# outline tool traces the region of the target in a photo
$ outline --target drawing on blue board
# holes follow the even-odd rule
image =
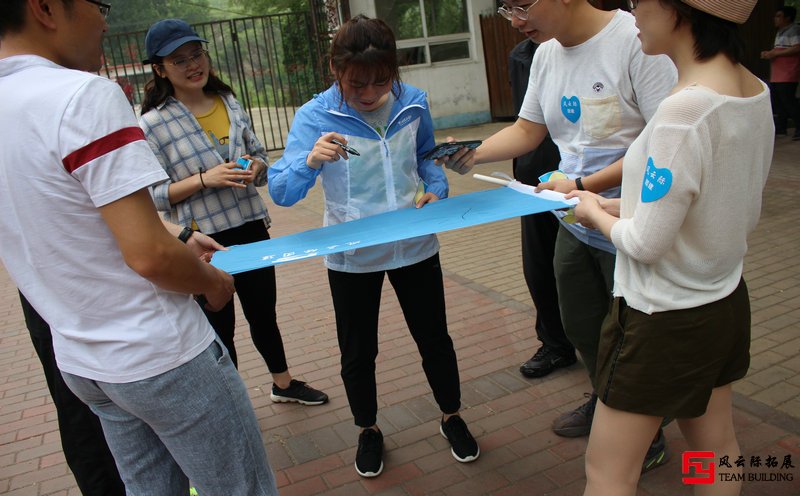
[[[249,244],[229,247],[229,251],[216,252],[211,263],[216,267],[233,274],[270,266],[401,240],[429,234],[463,228],[525,215],[570,207],[568,203],[546,199],[502,187],[457,196],[431,203],[419,209],[413,208],[403,209]]]

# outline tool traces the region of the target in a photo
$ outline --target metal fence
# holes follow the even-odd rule
[[[255,130],[268,150],[272,151],[284,148],[287,134],[296,109],[315,94],[325,88],[328,77],[324,55],[327,50],[327,27],[316,15],[314,21],[309,13],[298,12],[212,22],[194,25],[199,35],[209,41],[208,48],[212,64],[218,76],[233,88],[239,101],[248,109]],[[146,31],[107,36],[104,43],[104,64],[100,74],[118,82],[138,115],[144,92],[144,86],[152,77],[151,66],[140,64],[145,57],[144,42]]]

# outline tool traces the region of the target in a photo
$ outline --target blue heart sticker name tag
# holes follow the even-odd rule
[[[672,173],[669,169],[656,167],[652,158],[649,156],[643,182],[641,200],[644,203],[654,202],[662,198],[667,194],[671,187],[673,177]]]
[[[563,114],[570,122],[575,123],[580,119],[581,113],[581,109],[580,100],[575,96],[568,98],[562,95],[561,104],[561,109]]]

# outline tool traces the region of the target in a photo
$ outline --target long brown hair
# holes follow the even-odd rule
[[[330,51],[330,64],[339,85],[339,91],[341,96],[341,78],[345,76],[368,79],[375,74],[375,80],[388,80],[393,82],[392,91],[396,97],[400,97],[401,89],[399,84],[400,78],[395,37],[390,27],[382,20],[369,18],[363,15],[359,15],[342,24],[332,40]]]
[[[160,76],[157,72],[155,67],[152,68],[153,78],[145,84],[143,101],[141,109],[141,115],[143,115],[152,109],[163,103],[169,96],[174,96],[174,87],[168,78]],[[203,91],[207,93],[228,94],[236,96],[232,88],[215,75],[214,71],[209,62],[209,74],[207,84],[203,87]],[[163,65],[163,57],[153,57],[153,66]]]

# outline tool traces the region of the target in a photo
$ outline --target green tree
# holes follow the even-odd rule
[[[232,0],[233,4],[238,7],[249,15],[264,15],[290,12],[295,11],[308,11],[308,2],[304,0]]]
[[[425,0],[423,3],[426,17],[427,33],[428,37],[458,33],[469,32],[466,4],[466,0]],[[398,39],[403,40],[423,37],[422,23],[420,5],[419,0],[381,0],[376,6],[378,17],[385,20],[393,30]]]
[[[212,7],[209,0],[127,0],[119,2],[114,2],[111,14],[108,19],[110,33],[121,33],[145,30],[156,21],[167,18],[181,18],[190,23],[196,23],[221,18],[224,10]]]

